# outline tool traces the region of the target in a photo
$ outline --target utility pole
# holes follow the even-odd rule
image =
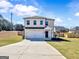
[[[13,13],[11,11],[11,32],[13,29],[13,24],[12,19]]]

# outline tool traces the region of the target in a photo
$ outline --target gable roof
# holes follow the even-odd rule
[[[48,18],[40,16],[32,16],[30,17],[26,17],[23,19],[41,19],[52,20],[54,21],[55,19]]]
[[[79,26],[78,26],[71,28],[70,31],[74,31],[79,30]]]
[[[58,32],[65,31],[69,31],[69,29],[63,26],[54,26],[55,31]]]

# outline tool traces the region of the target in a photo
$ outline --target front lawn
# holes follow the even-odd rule
[[[48,41],[48,43],[54,47],[61,53],[68,59],[79,59],[79,38],[62,38],[70,41]]]
[[[18,32],[11,32],[7,31],[9,32],[0,32],[0,47],[5,45],[12,44],[18,42],[22,40],[22,36],[18,36],[17,33]]]

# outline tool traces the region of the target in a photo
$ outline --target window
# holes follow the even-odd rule
[[[48,26],[48,21],[47,22],[46,20],[45,25]]]
[[[27,25],[30,25],[30,21],[28,19],[27,21]]]
[[[35,26],[37,24],[35,19],[33,23],[34,23]]]
[[[43,21],[41,19],[40,24],[41,25],[43,25]]]

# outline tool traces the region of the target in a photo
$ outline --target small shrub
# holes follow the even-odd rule
[[[18,31],[18,35],[21,36],[25,35],[24,34],[24,31]]]

